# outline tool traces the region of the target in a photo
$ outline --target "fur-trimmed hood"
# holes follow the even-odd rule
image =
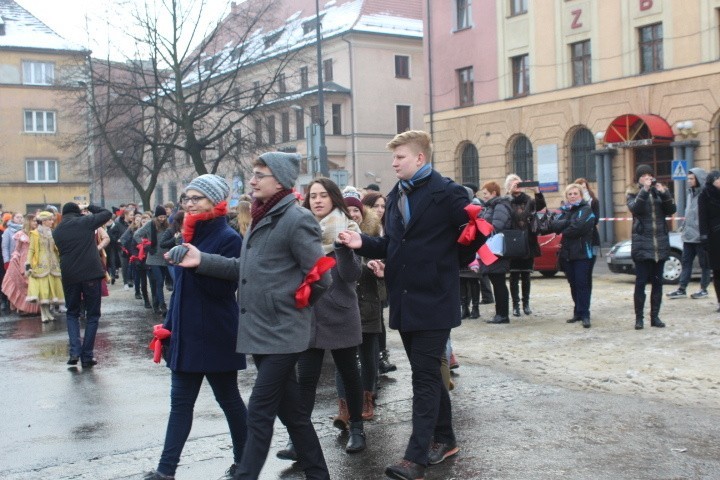
[[[363,219],[360,225],[361,232],[367,235],[376,237],[381,235],[382,228],[380,219],[374,211],[370,208],[366,206],[363,206]]]
[[[636,195],[640,192],[640,188],[639,184],[635,183],[635,184],[628,185],[626,189],[626,195]]]

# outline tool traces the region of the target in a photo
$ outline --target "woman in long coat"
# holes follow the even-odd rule
[[[712,270],[714,287],[718,304],[717,312],[720,312],[720,171],[714,170],[707,175],[705,186],[698,199],[698,206],[700,237],[707,245],[707,250],[709,258],[709,265]]]
[[[27,314],[34,315],[38,314],[40,310],[38,304],[27,302],[28,280],[24,273],[30,242],[30,232],[37,228],[37,222],[34,214],[29,214],[24,216],[23,228],[14,234],[15,248],[11,255],[8,267],[2,283],[2,291],[8,298],[13,308],[17,310],[19,314]]]
[[[26,265],[26,272],[29,276],[27,302],[34,302],[40,304],[41,318],[43,323],[49,322],[55,319],[50,310],[50,305],[61,305],[64,301],[64,294],[61,277],[59,254],[52,236],[53,214],[44,210],[37,215],[38,228],[30,232],[30,241]]]
[[[163,327],[171,332],[166,358],[167,364],[171,371],[171,408],[163,452],[157,470],[150,473],[144,478],[154,480],[173,478],[185,443],[189,435],[193,418],[193,408],[203,381],[206,377],[227,420],[232,441],[234,461],[224,478],[232,478],[241,459],[247,436],[247,411],[238,389],[237,379],[238,371],[246,368],[245,354],[236,353],[239,308],[236,300],[237,280],[227,280],[200,274],[194,269],[175,267],[174,283],[169,310]],[[215,175],[204,175],[193,180],[186,188],[188,208],[183,227],[183,240],[206,252],[229,258],[238,258],[242,247],[242,237],[228,225],[226,216],[227,206],[225,199],[230,190],[221,178]],[[218,189],[209,189],[204,177],[209,177]],[[216,195],[216,191],[225,193],[225,197]]]

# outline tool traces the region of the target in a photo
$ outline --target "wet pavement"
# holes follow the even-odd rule
[[[90,369],[67,367],[67,341],[64,316],[49,324],[41,324],[39,317],[0,316],[0,362],[3,366],[0,400],[0,478],[10,480],[43,479],[137,479],[156,466],[162,447],[169,406],[169,370],[153,363],[147,346],[153,325],[161,321],[121,287],[113,286],[110,297],[103,300],[103,314],[96,344],[97,367]],[[465,358],[454,379],[457,386],[452,394],[456,432],[461,449],[459,455],[427,471],[426,479],[536,479],[557,478],[588,479],[720,479],[720,410],[685,407],[640,398],[567,389],[485,367],[480,359]],[[336,407],[332,366],[328,355],[313,417],[333,479],[383,479],[384,466],[401,458],[410,432],[411,397],[409,368],[395,331],[390,333],[389,342],[398,371],[382,378],[375,420],[366,423],[368,450],[349,456],[342,448],[346,440],[330,423]],[[196,403],[193,428],[176,475],[178,479],[212,479],[220,477],[233,459],[225,419],[205,384]],[[288,462],[275,459],[274,452],[285,445],[287,436],[279,423],[262,479],[300,479],[304,476]],[[479,322],[467,322],[452,335],[466,339],[483,333]],[[240,373],[241,394],[247,401],[254,377],[254,366]]]

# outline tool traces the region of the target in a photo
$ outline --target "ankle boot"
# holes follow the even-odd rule
[[[519,317],[521,316],[520,312],[519,303],[513,303],[513,316]]]
[[[348,430],[349,426],[349,413],[346,400],[343,398],[338,398],[338,406],[339,410],[338,415],[334,417],[333,421],[333,425],[338,429],[342,431]]]
[[[290,439],[286,446],[286,448],[281,450],[277,452],[276,457],[280,459],[286,460],[297,461],[298,457],[293,443]]]
[[[479,310],[479,308],[476,304],[474,307],[473,305],[471,312],[469,316],[470,319],[476,319],[480,317]]]
[[[380,352],[379,371],[381,374],[385,374],[389,372],[396,371],[397,369],[396,365],[391,363],[389,360],[389,354],[388,350],[384,350]]]
[[[356,453],[361,451],[366,448],[366,441],[364,431],[363,422],[362,421],[358,422],[350,422],[350,432],[348,442],[345,449],[347,453]]]
[[[470,312],[469,307],[467,303],[463,303],[461,307],[461,319],[464,319],[469,317],[470,316]]]
[[[642,317],[636,317],[635,324],[635,330],[640,330],[644,328],[644,322]]]
[[[664,328],[666,325],[661,321],[657,315],[653,316],[651,316],[651,327]]]
[[[525,300],[524,302],[523,300],[523,311],[525,315],[531,315],[532,313],[532,311],[529,306],[529,300]]]
[[[372,420],[374,417],[374,406],[373,393],[369,391],[364,391],[363,403],[362,418],[364,420]]]

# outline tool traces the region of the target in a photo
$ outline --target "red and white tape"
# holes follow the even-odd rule
[[[608,217],[606,218],[599,218],[599,221],[632,221],[634,217],[622,217],[616,218]],[[684,217],[665,217],[666,222],[667,221],[674,220],[683,220],[686,218]]]

